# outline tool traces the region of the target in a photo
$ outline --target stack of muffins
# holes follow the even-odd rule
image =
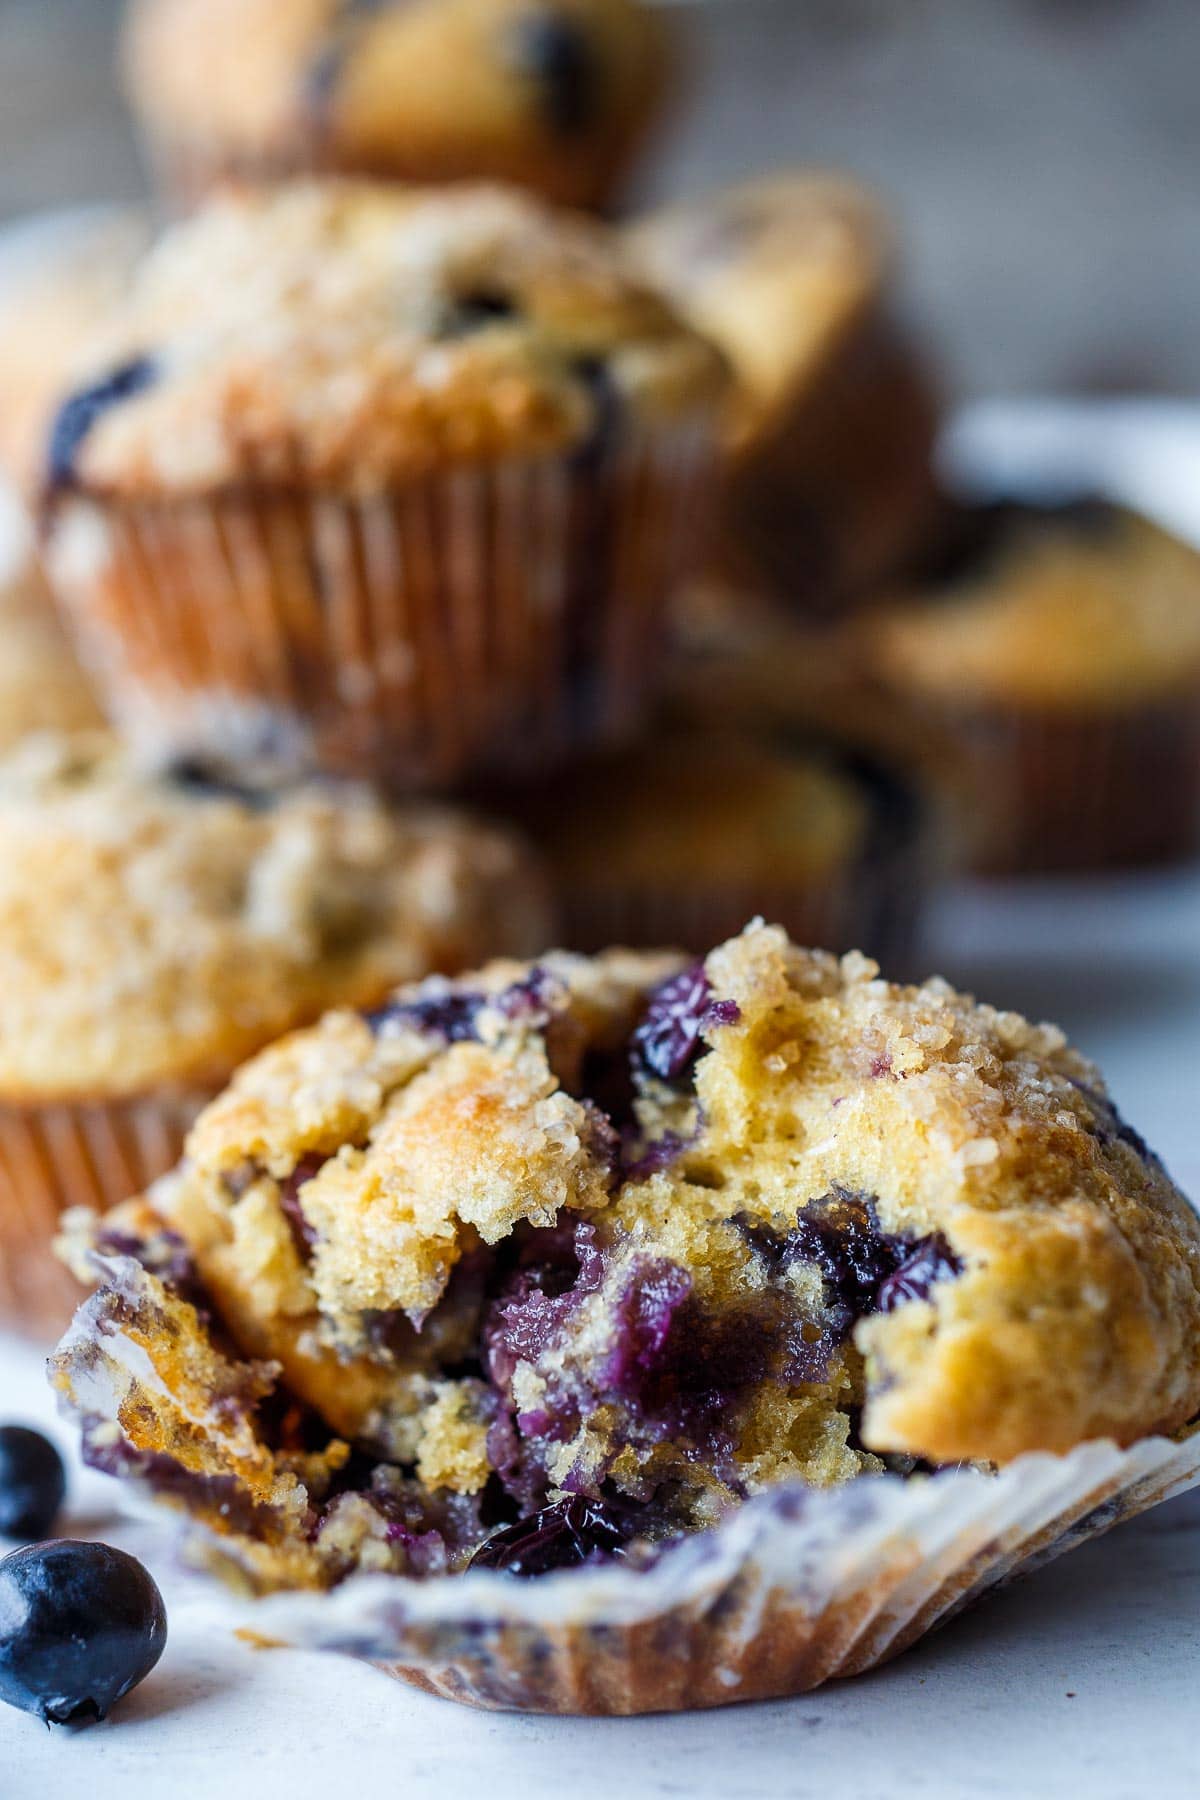
[[[1096,864],[1190,848],[1197,810],[1200,557],[1113,507],[963,506],[937,483],[938,382],[896,307],[892,231],[876,199],[845,177],[783,173],[618,228],[604,222],[670,89],[676,58],[657,11],[634,0],[134,0],[127,40],[128,85],[177,222],[146,255],[69,233],[32,288],[9,284],[0,390],[21,396],[0,448],[32,499],[41,562],[13,577],[0,724],[0,1174],[0,1321],[48,1331],[82,1282],[99,1283],[52,1362],[93,1464],[140,1481],[206,1526],[241,1584],[323,1604],[281,1615],[285,1639],[349,1646],[427,1687],[486,1704],[625,1712],[790,1691],[873,1662],[1012,1570],[1200,1476],[1200,1226],[1164,1170],[1063,1037],[932,983],[894,987],[869,958],[906,959],[952,794],[993,867]],[[600,1560],[583,1600],[528,1607],[484,1574],[482,1614],[431,1579],[468,1568],[538,1575]],[[45,353],[45,280],[71,355]]]
[[[245,1054],[341,994],[367,1003],[397,981],[562,939],[577,950],[678,944],[699,953],[763,913],[804,941],[908,963],[925,891],[955,849],[989,868],[1075,867],[1160,858],[1192,847],[1197,813],[1200,559],[1160,531],[1110,507],[961,506],[935,480],[938,380],[896,305],[894,233],[878,200],[849,177],[781,172],[611,229],[561,205],[610,210],[672,88],[678,52],[658,13],[634,0],[453,0],[378,8],[325,0],[135,0],[125,40],[128,87],[171,207],[197,209],[146,253],[147,226],[132,213],[80,215],[46,233],[30,273],[0,270],[0,456],[32,502],[42,558],[12,575],[0,693],[0,836],[7,832],[8,1022],[2,1030],[0,1299],[10,1320],[53,1317],[63,1286],[43,1254],[64,1206],[115,1200],[171,1166],[191,1117]]]
[[[79,1292],[49,1255],[61,1213],[77,1203],[103,1207],[148,1185],[176,1162],[192,1120],[245,1056],[339,1000],[370,1007],[401,981],[540,949],[555,936],[555,908],[537,857],[512,829],[460,808],[463,794],[504,770],[530,777],[637,729],[661,683],[667,603],[686,567],[726,377],[720,356],[626,268],[607,231],[550,203],[604,204],[656,110],[666,71],[662,33],[642,7],[618,1],[396,9],[267,3],[237,8],[173,1],[134,8],[128,39],[132,81],[176,187],[202,207],[141,259],[136,224],[81,218],[7,285],[6,462],[33,501],[41,566],[14,569],[6,610],[0,782],[6,1016],[0,1028],[0,1319],[48,1332]],[[469,177],[528,179],[547,199],[500,186],[400,187],[366,177]],[[279,182],[203,197],[230,174]],[[42,579],[53,587],[80,661],[58,628]]]

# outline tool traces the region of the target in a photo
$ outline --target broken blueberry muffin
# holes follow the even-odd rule
[[[126,84],[156,163],[177,200],[191,201],[220,180],[282,180],[316,170],[412,181],[503,179],[528,187],[563,205],[602,208],[620,187],[665,99],[670,75],[670,35],[656,8],[637,0],[270,0],[134,0],[126,34]]]
[[[1031,1452],[1175,1431],[1200,1410],[1200,1223],[1150,1150],[1120,1117],[1097,1072],[1052,1029],[979,1005],[940,982],[897,988],[860,955],[838,962],[758,923],[699,962],[614,951],[590,960],[563,954],[401,990],[375,1013],[336,1012],[249,1062],[197,1123],[175,1176],[106,1219],[74,1218],[65,1252],[101,1280],[52,1367],[92,1464],[137,1479],[204,1522],[258,1588],[331,1585],[356,1568],[422,1575],[477,1565],[530,1576],[604,1555],[653,1560],[664,1541],[704,1529],[780,1483],[808,1492],[969,1460],[990,1468]]]

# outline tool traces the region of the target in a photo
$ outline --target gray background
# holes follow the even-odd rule
[[[649,188],[670,192],[788,159],[828,160],[865,172],[889,191],[905,227],[910,298],[962,389],[1200,390],[1200,103],[1200,0],[719,0],[715,5],[679,7],[696,40],[692,88],[646,177]],[[139,164],[111,77],[111,40],[117,0],[0,0],[0,219],[48,203],[137,193]]]

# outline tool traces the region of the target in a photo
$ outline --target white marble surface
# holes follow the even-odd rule
[[[1183,1497],[1003,1593],[883,1671],[788,1703],[738,1708],[714,1715],[626,1721],[546,1720],[473,1714],[409,1691],[352,1662],[287,1651],[253,1652],[231,1638],[221,1605],[174,1568],[165,1532],[115,1517],[109,1483],[77,1475],[67,1530],[129,1543],[151,1563],[167,1594],[172,1635],[162,1665],[106,1727],[50,1734],[30,1718],[0,1710],[1,1800],[252,1800],[339,1800],[342,1792],[449,1800],[480,1793],[497,1800],[552,1794],[573,1800],[686,1795],[701,1800],[754,1800],[771,1792],[792,1800],[911,1800],[913,1793],[1079,1800],[1181,1800],[1200,1791],[1200,1494]],[[1200,1195],[1200,873],[1110,883],[978,888],[949,895],[932,926],[929,960],[995,999],[1059,1017],[1107,1069],[1121,1107],[1162,1152],[1185,1187]],[[49,1421],[37,1356],[0,1344],[0,1413]]]

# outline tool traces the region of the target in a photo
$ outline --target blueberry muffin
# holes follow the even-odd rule
[[[800,950],[760,923],[700,960],[614,951],[590,960],[561,953],[404,989],[367,1015],[344,1008],[256,1057],[198,1120],[176,1176],[103,1220],[72,1218],[63,1252],[103,1279],[51,1366],[93,1465],[137,1479],[211,1528],[227,1561],[259,1588],[337,1587],[356,1571],[418,1578],[369,1590],[399,1630],[441,1630],[476,1675],[424,1683],[487,1704],[614,1710],[735,1698],[701,1649],[738,1634],[761,1668],[744,1692],[784,1692],[813,1678],[746,1595],[772,1542],[763,1520],[795,1520],[828,1493],[845,1495],[815,1566],[855,1572],[849,1544],[876,1506],[914,1505],[932,1517],[932,1541],[964,1579],[978,1517],[936,1509],[965,1490],[930,1470],[971,1460],[970,1494],[1022,1495],[1024,1528],[1040,1532],[1054,1473],[1121,1462],[1112,1445],[1070,1460],[1091,1439],[1127,1445],[1183,1429],[1200,1408],[1200,1220],[1108,1096],[1099,1073],[1053,1029],[980,1005],[941,982],[895,987],[867,959]],[[502,1588],[427,1581],[468,1567],[530,1577],[605,1557],[623,1559],[661,1600],[678,1566],[697,1578],[740,1570],[723,1604],[638,1635],[598,1575],[574,1603],[566,1585],[506,1626]],[[327,1617],[325,1641],[364,1652],[353,1587]],[[691,1673],[656,1676],[669,1640]],[[812,1578],[788,1562],[793,1608]]]
[[[223,199],[167,236],[145,265],[118,322],[90,347],[50,435],[44,501],[48,559],[118,723],[150,751],[259,758],[377,775],[404,788],[444,786],[484,766],[541,766],[573,747],[630,733],[659,677],[664,613],[697,548],[697,512],[726,375],[718,355],[633,277],[605,229],[501,190],[406,191],[362,184],[317,184]]]
[[[40,457],[50,414],[78,343],[122,299],[133,271],[149,243],[149,223],[136,209],[103,206],[33,215],[6,227],[0,254],[0,470],[23,493],[40,480]]]
[[[363,0],[134,0],[126,40],[127,85],[154,159],[177,198],[193,199],[222,177],[273,179],[317,170],[420,182],[498,178],[524,185],[559,203],[592,209],[605,206],[619,188],[666,96],[670,66],[669,37],[658,12],[638,0]]]
[[[547,928],[540,878],[513,841],[458,814],[385,808],[367,789],[318,782],[279,794],[236,788],[184,763],[161,775],[140,772],[107,736],[34,737],[0,762],[0,1319],[37,1327],[64,1305],[61,1275],[48,1254],[60,1210],[75,1203],[110,1204],[147,1185],[176,1161],[190,1120],[247,1054],[341,998],[369,1005],[400,979],[457,968],[487,952],[532,946]]]
[[[726,442],[726,475],[717,567],[737,581],[764,585],[787,604],[812,613],[837,607],[911,564],[937,526],[940,509],[931,466],[939,405],[921,354],[895,317],[893,230],[877,198],[847,176],[795,170],[768,176],[667,209],[634,225],[630,243],[643,265],[694,323],[726,351],[738,379]]]
[[[1152,863],[1194,852],[1200,810],[1200,553],[1143,518],[1107,503],[1084,501],[1043,506],[1003,501],[965,514],[954,550],[929,586],[880,609],[853,628],[854,650],[883,689],[906,700],[936,722],[972,785],[979,827],[976,854],[982,868],[1000,871],[1069,870]]]
[[[755,724],[670,723],[642,748],[578,767],[526,795],[514,814],[545,855],[554,882],[566,941],[575,949],[593,953],[612,943],[648,948],[674,943],[699,953],[756,914],[778,919],[795,941],[845,951],[857,948],[897,966],[909,960],[926,882],[927,810],[918,780],[896,759],[793,721],[760,720]]]

